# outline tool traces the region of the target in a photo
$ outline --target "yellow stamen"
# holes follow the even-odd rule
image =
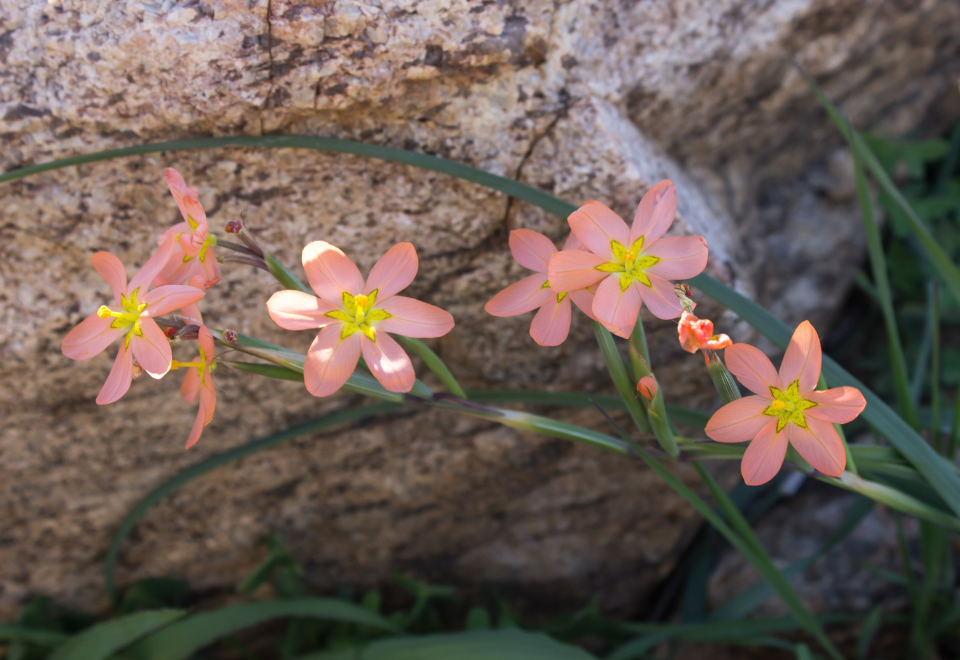
[[[98,309],[97,314],[99,318],[104,319],[110,318],[113,314],[109,308],[105,306],[102,306]]]
[[[774,399],[765,411],[764,409],[763,415],[779,418],[777,422],[777,432],[781,431],[790,422],[794,423],[800,427],[806,429],[807,423],[803,411],[816,406],[817,404],[802,398],[799,392],[799,381],[795,380],[784,390],[780,390],[774,387],[769,388]]]

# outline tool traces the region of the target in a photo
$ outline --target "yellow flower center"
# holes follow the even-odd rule
[[[799,381],[795,380],[784,391],[771,386],[770,391],[774,399],[762,415],[778,417],[777,426],[777,432],[781,431],[788,423],[792,422],[805,429],[808,427],[803,411],[819,405],[803,398],[799,393]]]
[[[120,312],[115,311],[106,306],[101,306],[96,313],[102,319],[114,317],[114,321],[110,324],[111,328],[117,329],[132,325],[125,339],[125,346],[129,346],[132,335],[141,336],[143,335],[140,325],[141,314],[147,308],[147,303],[138,303],[137,299],[139,287],[128,297],[121,295],[121,306],[124,311]]]
[[[661,258],[641,254],[645,237],[642,236],[628,248],[616,241],[611,239],[611,250],[613,254],[613,261],[599,265],[595,269],[610,273],[620,273],[620,287],[623,292],[631,285],[634,280],[652,288],[652,284],[646,273],[647,269],[659,262]]]
[[[367,295],[361,294],[355,296],[343,291],[343,310],[328,312],[326,316],[342,322],[341,339],[346,338],[358,331],[363,332],[371,341],[375,341],[374,324],[379,321],[391,318],[391,315],[383,310],[374,308],[376,301],[378,289]]]

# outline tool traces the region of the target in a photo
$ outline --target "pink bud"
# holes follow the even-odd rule
[[[238,333],[233,330],[227,329],[223,331],[223,340],[229,343],[236,343],[238,339]]]
[[[233,234],[238,234],[242,231],[243,227],[242,222],[234,220],[227,223],[225,227],[225,232]]]
[[[637,384],[637,389],[644,398],[651,401],[656,395],[658,390],[658,386],[655,379],[650,376],[643,376]]]

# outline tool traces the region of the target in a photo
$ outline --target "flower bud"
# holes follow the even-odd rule
[[[243,228],[242,222],[234,220],[228,222],[225,227],[225,232],[232,234],[240,234]]]
[[[232,344],[237,342],[238,338],[238,334],[236,331],[229,329],[225,329],[222,334],[224,341]]]
[[[658,386],[654,378],[650,376],[643,376],[637,384],[637,389],[644,398],[651,401],[656,395],[658,390]]]
[[[134,361],[132,365],[132,378],[135,380],[140,378],[143,374],[143,370],[141,366],[135,361]]]

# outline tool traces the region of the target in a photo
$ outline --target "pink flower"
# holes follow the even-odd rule
[[[731,345],[732,341],[726,334],[714,335],[714,326],[711,320],[700,319],[691,313],[684,311],[678,324],[678,333],[681,346],[685,351],[693,353],[703,348],[718,350]]]
[[[216,365],[214,361],[215,344],[212,334],[204,324],[200,326],[198,339],[199,349],[199,355],[193,362],[181,363],[174,360],[170,369],[184,368],[188,369],[181,387],[181,393],[184,400],[188,403],[193,403],[200,394],[199,408],[196,420],[186,444],[185,449],[192,447],[199,439],[204,427],[212,421],[216,404],[216,396],[212,373]]]
[[[415,375],[409,357],[388,332],[415,338],[440,337],[454,328],[453,317],[446,311],[414,299],[395,295],[411,283],[418,271],[418,259],[412,243],[399,243],[388,250],[373,267],[365,283],[356,265],[337,248],[324,241],[315,241],[303,248],[302,261],[311,287],[319,297],[292,290],[276,292],[267,303],[270,316],[280,326],[289,330],[322,328],[308,351],[304,367],[304,381],[309,392],[318,397],[328,396],[339,390],[353,372],[361,354],[376,379],[390,392],[409,392],[414,385]]]
[[[547,274],[549,259],[557,252],[553,243],[542,234],[526,229],[511,230],[509,240],[510,248],[515,260],[535,273],[505,288],[486,304],[484,309],[493,316],[502,317],[516,316],[539,308],[530,328],[530,335],[539,345],[554,346],[561,344],[568,336],[571,319],[571,300],[586,314],[593,319],[592,308],[594,293],[586,288],[566,293],[557,293],[551,289]],[[575,235],[569,234],[563,249],[585,249]]]
[[[843,444],[833,424],[850,422],[857,417],[867,404],[858,389],[846,386],[815,392],[821,369],[821,345],[816,331],[807,320],[797,327],[786,352],[778,374],[770,360],[758,348],[742,343],[734,344],[725,350],[727,366],[742,384],[756,394],[726,404],[713,415],[706,426],[706,434],[715,441],[729,443],[751,440],[743,458],[741,471],[747,485],[760,485],[772,479],[780,469],[789,442],[810,465],[824,474],[839,477],[845,468],[846,455]]]
[[[169,188],[185,220],[162,232],[158,238],[158,243],[162,244],[170,235],[174,236],[176,243],[170,260],[159,273],[154,284],[183,284],[200,274],[203,288],[210,288],[221,280],[221,269],[212,249],[216,244],[216,237],[210,234],[205,213],[198,199],[198,190],[194,188],[187,188],[183,177],[173,168],[166,168],[165,173]]]
[[[637,389],[643,397],[649,401],[653,399],[656,395],[658,390],[658,386],[655,379],[650,376],[644,376],[639,381],[637,385]]]
[[[99,354],[117,339],[124,337],[110,373],[96,400],[98,404],[112,403],[122,397],[130,387],[134,370],[134,357],[141,368],[155,378],[160,378],[169,370],[171,362],[171,349],[163,332],[153,319],[195,302],[204,296],[204,291],[189,286],[167,285],[148,291],[150,283],[168,260],[173,250],[173,238],[166,240],[128,283],[124,267],[118,258],[108,252],[99,252],[90,257],[93,266],[112,288],[116,305],[101,307],[68,333],[62,343],[62,352],[66,357],[76,360],[87,360]]]
[[[677,206],[676,188],[671,181],[665,180],[658,183],[644,195],[638,207],[631,228],[605,204],[590,200],[568,218],[571,229],[589,251],[564,250],[550,258],[548,274],[552,288],[558,292],[576,291],[599,283],[592,307],[594,316],[610,330],[621,337],[629,337],[634,327],[643,302],[657,318],[671,319],[680,315],[682,306],[669,279],[688,279],[700,273],[706,265],[708,252],[703,236],[662,236],[673,222]]]

